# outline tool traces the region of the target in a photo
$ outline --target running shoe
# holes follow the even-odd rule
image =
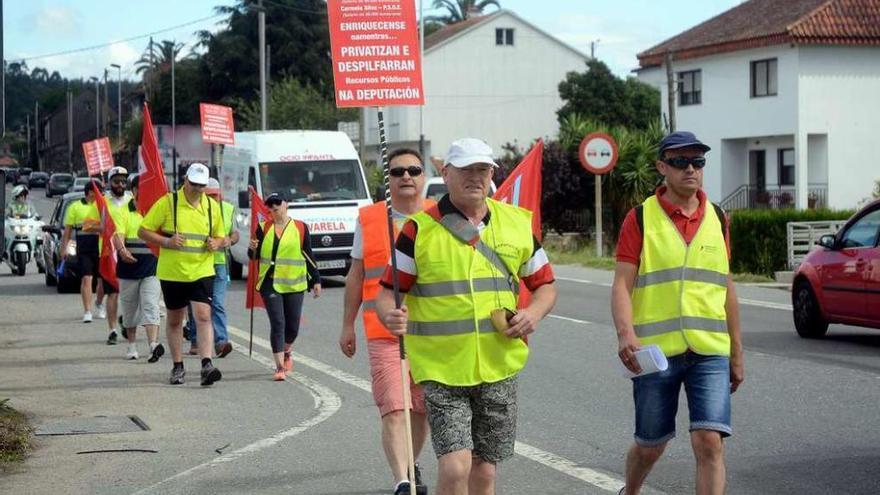
[[[165,351],[164,346],[160,343],[151,343],[151,355],[148,359],[148,363],[153,363],[157,362],[159,358],[163,355]]]
[[[107,341],[107,345],[116,345],[117,343],[117,333],[115,330],[111,330],[108,337]]]
[[[92,313],[88,311],[85,311],[83,315],[82,322],[85,323],[91,323],[93,320]]]
[[[201,386],[209,386],[216,382],[221,380],[222,376],[220,370],[215,367],[210,362],[202,367],[201,372]]]
[[[130,360],[137,360],[139,357],[136,344],[129,344],[128,349],[126,354],[126,358]]]
[[[106,307],[102,304],[97,304],[95,305],[95,309],[96,311],[95,316],[100,319],[106,319]]]
[[[232,352],[233,348],[232,344],[228,341],[223,343],[216,346],[215,349],[218,358],[224,358]]]
[[[410,481],[402,481],[397,484],[393,493],[395,495],[410,495]]]
[[[184,384],[185,374],[185,369],[182,367],[174,367],[171,372],[170,383],[172,385],[177,385]]]
[[[283,362],[283,369],[288,372],[292,370],[293,365],[291,353],[290,352],[286,352],[284,353]]]
[[[286,376],[286,371],[283,369],[276,369],[273,378],[274,381],[284,381]]]

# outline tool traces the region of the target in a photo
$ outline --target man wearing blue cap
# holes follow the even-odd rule
[[[612,310],[619,343],[619,357],[626,368],[638,375],[643,371],[634,353],[646,345],[658,346],[670,362],[667,370],[633,377],[633,394],[635,405],[635,441],[626,458],[626,485],[619,493],[638,494],[651,469],[675,434],[676,417],[680,387],[684,384],[688,401],[691,442],[697,462],[696,494],[722,494],[725,486],[723,439],[731,435],[731,395],[743,381],[744,370],[737,299],[729,271],[729,235],[726,216],[720,207],[708,201],[702,188],[705,153],[711,149],[690,132],[672,132],[661,141],[656,167],[665,180],[655,193],[630,211],[624,220],[617,248],[617,262],[612,292]]]

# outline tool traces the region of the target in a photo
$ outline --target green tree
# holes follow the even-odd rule
[[[464,21],[472,17],[482,15],[489,6],[493,6],[500,9],[500,3],[496,0],[434,0],[432,6],[436,9],[445,9],[446,13],[443,15],[426,17],[426,21],[432,21],[441,23],[446,25],[453,24]],[[429,29],[426,28],[426,34]]]
[[[286,77],[281,81],[271,85],[267,107],[267,119],[271,128],[280,129],[310,129],[337,130],[337,122],[357,119],[357,111],[350,109],[337,109],[334,103],[312,87],[303,85],[294,77]],[[261,111],[259,98],[246,101],[240,99],[236,105],[237,114],[236,122],[242,130],[260,130]]]
[[[572,72],[568,73],[565,80],[559,84],[559,93],[564,105],[556,112],[561,125],[567,115],[579,114],[586,118],[611,126],[622,126],[634,129],[647,129],[660,113],[660,94],[656,89],[633,78],[624,80],[614,75],[605,63],[595,59],[587,61],[587,71],[582,73]]]

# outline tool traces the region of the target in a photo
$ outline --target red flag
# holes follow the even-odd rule
[[[541,205],[542,185],[542,171],[543,141],[539,139],[528,153],[494,194],[494,199],[527,209],[533,213],[532,222],[532,230],[535,237],[540,241],[542,237]],[[530,292],[525,288],[524,284],[520,283],[519,309],[527,306],[530,300]]]
[[[250,239],[254,239],[256,235],[256,229],[266,221],[271,218],[271,212],[265,205],[262,199],[251,185],[249,187],[251,213],[250,222]],[[257,307],[265,307],[263,300],[256,290],[256,284],[258,279],[259,269],[259,261],[251,259],[248,264],[248,271],[246,301],[246,309]]]
[[[156,138],[148,105],[145,101],[144,106],[143,127],[141,149],[141,157],[145,166],[139,176],[139,183],[137,203],[137,208],[142,215],[146,215],[152,205],[168,191],[163,165],[161,161]]]
[[[116,233],[116,227],[113,219],[109,212],[107,203],[102,191],[101,191],[94,182],[92,185],[94,190],[95,200],[101,222],[102,228],[101,233],[102,245],[100,253],[99,270],[101,278],[110,284],[118,291],[119,289],[119,283],[116,274],[116,250],[112,240]]]

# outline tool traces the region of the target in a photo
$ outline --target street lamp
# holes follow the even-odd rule
[[[89,81],[94,80],[95,84],[96,94],[96,138],[100,138],[100,85],[99,87],[100,81],[97,77],[91,77]]]
[[[111,64],[110,66],[118,70],[118,100],[117,104],[118,128],[118,141],[120,146],[122,141],[121,135],[122,131],[122,124],[121,85],[121,66],[118,64]]]

